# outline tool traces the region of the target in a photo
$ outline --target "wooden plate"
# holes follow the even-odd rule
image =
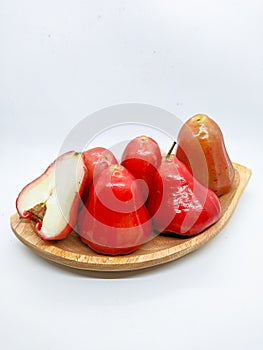
[[[159,235],[136,251],[132,254],[121,256],[106,256],[95,253],[79,240],[77,233],[73,232],[64,240],[53,242],[48,242],[44,241],[34,232],[31,224],[28,220],[22,219],[16,214],[11,216],[11,226],[18,239],[36,253],[44,258],[60,264],[79,269],[98,271],[130,271],[149,267],[165,263],[179,258],[199,248],[206,243],[220,232],[232,215],[236,207],[240,197],[248,182],[251,175],[251,170],[239,164],[233,163],[235,168],[235,180],[233,185],[231,191],[220,198],[222,209],[222,218],[215,224],[202,233],[192,238],[181,238],[173,236],[167,236]]]

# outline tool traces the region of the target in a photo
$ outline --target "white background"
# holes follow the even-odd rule
[[[262,185],[263,37],[263,2],[259,0],[242,1],[170,0],[97,1],[65,0],[29,1],[2,0],[0,6],[0,115],[1,119],[0,226],[0,345],[2,349],[167,349],[220,349],[258,350],[263,348],[262,205]],[[253,174],[233,216],[223,231],[203,248],[179,260],[152,269],[126,274],[79,272],[50,263],[37,256],[16,239],[9,225],[10,215],[14,213],[16,196],[24,185],[42,172],[57,155],[63,140],[73,127],[87,115],[107,106],[127,102],[137,102],[155,105],[165,109],[184,120],[199,112],[206,113],[215,119],[222,128],[231,159],[252,169]]]

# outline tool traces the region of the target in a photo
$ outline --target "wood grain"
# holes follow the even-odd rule
[[[248,182],[251,175],[251,170],[237,163],[233,163],[235,168],[235,179],[231,191],[220,198],[222,209],[222,216],[218,222],[197,236],[190,238],[181,238],[178,236],[166,235],[160,235],[156,237],[131,254],[122,256],[109,256],[97,254],[79,240],[78,233],[72,232],[65,240],[48,242],[41,239],[34,231],[30,222],[24,219],[20,219],[17,214],[13,214],[10,219],[11,227],[13,231],[19,240],[36,253],[44,258],[63,265],[78,269],[97,271],[130,271],[149,267],[165,263],[179,258],[201,247],[219,233],[228,221],[233,213],[236,207],[240,197]]]

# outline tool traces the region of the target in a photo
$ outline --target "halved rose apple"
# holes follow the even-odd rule
[[[80,198],[86,185],[87,173],[87,169],[85,165],[83,154],[73,151],[69,151],[60,156],[46,169],[44,173],[24,187],[17,197],[16,204],[17,211],[21,218],[28,218],[34,222],[34,229],[41,238],[45,240],[58,240],[67,237],[74,227],[76,223]]]

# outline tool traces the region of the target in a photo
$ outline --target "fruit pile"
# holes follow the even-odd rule
[[[227,153],[220,127],[208,116],[199,114],[194,116],[184,123],[178,135],[176,152],[172,153],[177,143],[174,142],[168,153],[163,156],[157,142],[147,135],[138,136],[129,142],[123,152],[119,163],[111,151],[99,146],[82,152],[70,151],[59,156],[46,170],[43,174],[23,188],[16,199],[16,206],[19,216],[32,222],[36,233],[44,240],[55,240],[64,239],[74,230],[78,233],[81,241],[100,254],[114,255],[131,253],[159,233],[170,233],[187,237],[199,234],[219,220],[221,213],[219,197],[228,192],[233,182],[235,171]]]

